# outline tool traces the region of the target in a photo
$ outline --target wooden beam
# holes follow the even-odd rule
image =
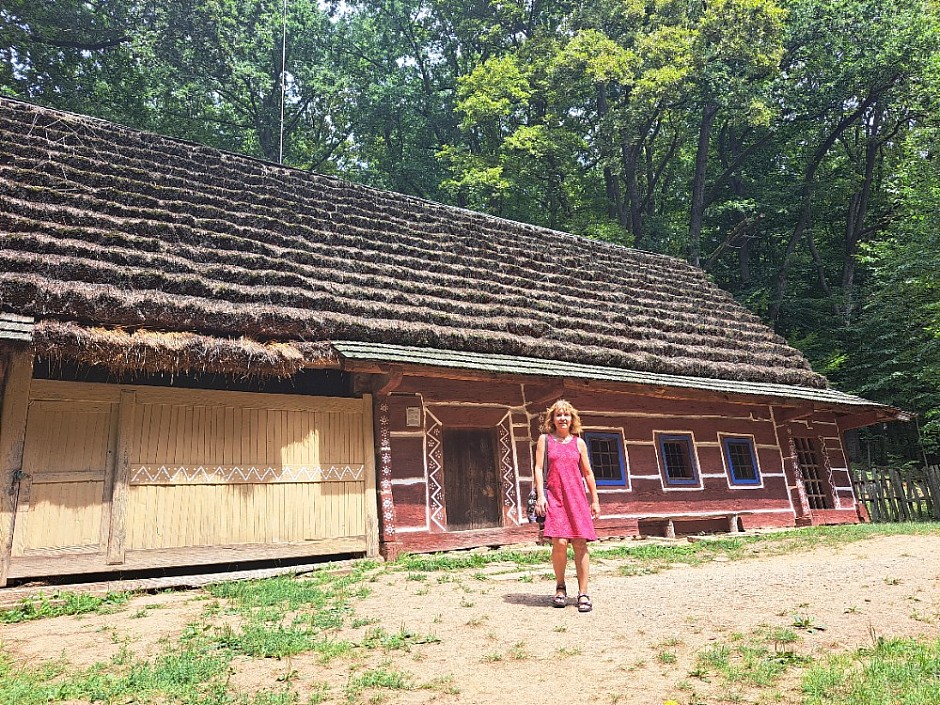
[[[775,416],[777,422],[781,424],[796,420],[808,418],[812,416],[815,412],[814,406],[802,406],[800,407],[783,409],[776,413]]]
[[[110,484],[112,491],[110,499],[110,528],[107,549],[106,564],[111,565],[119,565],[125,562],[125,549],[127,501],[129,486],[129,473],[132,431],[136,393],[132,390],[121,389],[116,436],[116,451],[113,466],[113,478]]]
[[[13,535],[20,482],[22,478],[23,460],[30,387],[33,368],[33,353],[27,350],[9,352],[3,389],[2,408],[0,412],[0,587],[5,586],[7,582],[13,542]]]
[[[398,388],[402,381],[404,373],[403,367],[397,365],[384,365],[367,371],[358,371],[354,373],[353,382],[353,393],[358,394],[372,394],[376,396],[386,396]]]
[[[528,399],[526,405],[534,408],[540,411],[550,403],[551,403],[564,396],[565,385],[565,381],[562,377],[551,381],[544,390],[539,389],[531,399]]]
[[[366,555],[371,558],[378,557],[380,548],[379,543],[378,510],[375,454],[373,419],[374,412],[373,403],[373,397],[367,394],[363,396],[363,406],[362,410],[363,418],[363,464],[365,523]]]
[[[837,417],[837,423],[841,431],[844,431],[859,428],[882,422],[895,420],[892,416],[887,414],[881,410],[876,410],[878,409]]]

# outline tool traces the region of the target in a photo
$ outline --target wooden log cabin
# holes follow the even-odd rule
[[[843,440],[845,430],[904,416],[900,411],[831,389],[801,355],[695,268],[682,261],[390,193],[80,116],[0,98],[0,491],[0,584],[43,576],[132,571],[316,556],[397,554],[534,540],[536,529],[524,521],[540,413],[562,395],[580,409],[602,501],[600,536],[859,522]]]

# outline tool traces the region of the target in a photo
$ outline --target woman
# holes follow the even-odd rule
[[[585,442],[576,435],[582,431],[578,413],[567,400],[559,400],[547,409],[536,450],[535,477],[537,499],[536,512],[545,518],[543,535],[552,539],[552,560],[556,581],[556,591],[551,603],[556,607],[565,607],[568,601],[565,580],[568,544],[573,546],[578,588],[577,607],[580,612],[591,612],[592,602],[588,592],[589,566],[588,541],[597,539],[593,523],[600,513],[598,493]],[[548,460],[548,473],[543,482],[543,466],[546,456]],[[590,494],[590,504],[585,493],[585,484]]]

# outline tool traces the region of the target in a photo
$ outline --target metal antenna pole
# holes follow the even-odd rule
[[[281,100],[280,107],[280,124],[279,147],[279,164],[283,164],[284,113],[286,86],[286,35],[287,13],[287,0],[284,0],[282,11],[282,63],[280,75]]]

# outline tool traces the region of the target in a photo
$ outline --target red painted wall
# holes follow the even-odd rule
[[[853,521],[856,514],[842,441],[833,415],[779,425],[770,406],[751,403],[663,399],[653,395],[587,391],[568,392],[565,397],[578,408],[586,431],[614,432],[623,435],[628,475],[626,486],[599,486],[603,517],[597,522],[599,535],[624,535],[657,528],[671,517],[678,532],[729,528],[729,515],[738,515],[736,523],[744,528],[791,526],[804,517],[789,436],[808,435],[817,439],[826,457],[838,507],[825,515],[825,522]],[[434,550],[462,546],[506,543],[534,535],[534,528],[525,525],[524,504],[532,482],[532,459],[541,413],[554,398],[545,396],[550,385],[500,380],[477,382],[405,376],[396,392],[388,397],[392,487],[398,543],[406,550]],[[504,442],[499,451],[504,486],[502,527],[472,532],[447,533],[442,458],[438,447],[443,430],[450,427],[491,428]],[[690,488],[668,486],[661,472],[655,439],[657,432],[692,434],[700,485]],[[720,445],[724,435],[752,438],[762,480],[759,486],[731,485]],[[540,396],[547,401],[526,405],[526,400]]]

